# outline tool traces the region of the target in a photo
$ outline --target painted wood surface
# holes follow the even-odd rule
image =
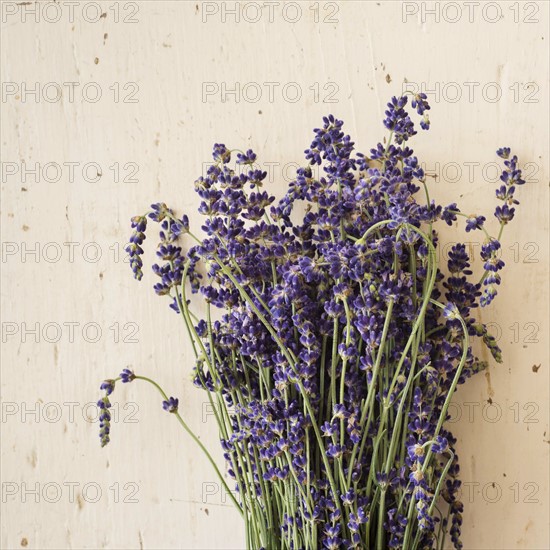
[[[499,300],[481,316],[498,334],[505,360],[469,382],[456,394],[452,420],[459,442],[465,505],[463,535],[465,549],[548,549],[548,463],[550,435],[548,428],[548,2],[541,2],[96,2],[2,2],[2,378],[2,548],[70,549],[241,549],[244,530],[204,459],[174,420],[163,413],[158,396],[147,386],[135,384],[116,389],[112,443],[103,450],[98,446],[96,402],[99,382],[127,366],[154,378],[180,399],[183,415],[219,457],[215,424],[204,395],[190,384],[191,353],[178,319],[151,290],[154,276],[147,272],[141,285],[133,280],[123,250],[129,234],[129,218],[159,199],[190,215],[192,224],[200,224],[192,182],[202,173],[215,141],[237,148],[253,148],[269,173],[270,187],[280,197],[323,115],[332,113],[344,120],[359,149],[366,150],[386,135],[381,124],[385,101],[405,88],[430,91],[432,130],[417,137],[415,150],[434,176],[430,190],[444,205],[460,198],[466,209],[492,217],[496,170],[494,149],[509,144],[527,166],[528,183],[520,192],[517,219],[505,236],[502,255],[507,264]],[[480,238],[455,227],[442,229],[442,246],[465,238],[479,252]],[[145,262],[153,258],[151,236]]]

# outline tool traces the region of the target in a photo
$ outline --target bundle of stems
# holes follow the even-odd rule
[[[149,212],[131,219],[134,230],[128,250],[136,279],[142,279],[142,245],[149,220],[160,224],[159,258],[165,263],[152,267],[160,279],[155,292],[171,297],[171,306],[181,318],[195,356],[194,383],[205,391],[215,417],[227,468],[226,475],[180,414],[178,399],[167,395],[155,381],[125,369],[118,378],[102,382],[106,395],[100,400],[102,445],[110,440],[110,395],[118,381],[146,380],[162,394],[164,409],[173,414],[206,456],[244,521],[247,549],[444,548],[447,537],[459,549],[462,507],[456,441],[446,425],[450,403],[459,384],[488,365],[476,357],[470,342],[475,337],[501,362],[500,350],[484,324],[474,318],[475,309],[493,302],[503,265],[499,252],[503,227],[514,217],[515,187],[524,183],[515,158],[507,147],[497,150],[505,165],[496,197],[505,203],[494,211],[499,224],[498,238],[490,237],[481,215],[463,215],[455,203],[443,208],[430,199],[424,171],[406,142],[417,133],[406,109],[407,95],[389,102],[384,123],[391,135],[366,155],[354,152],[354,143],[342,131],[342,121],[326,116],[305,156],[310,165],[300,169],[280,202],[261,189],[266,173],[259,169],[254,152],[231,151],[221,144],[214,145],[214,164],[195,184],[205,221],[201,238],[190,231],[187,215],[179,218],[163,203],[154,204]],[[464,243],[453,245],[445,266],[437,266],[438,236],[433,226],[440,220],[450,225],[465,216],[467,231],[482,231],[485,239],[481,249],[484,271],[475,282]],[[421,128],[429,128],[426,95],[414,95],[411,106],[422,116]],[[192,312],[189,292],[201,294],[205,302],[205,319]],[[295,222],[294,205],[303,203],[305,215]],[[191,243],[185,252],[177,242],[184,237]],[[313,169],[322,165],[325,175],[315,177]],[[231,156],[237,154],[237,166],[231,167]],[[422,190],[426,200],[416,200]]]

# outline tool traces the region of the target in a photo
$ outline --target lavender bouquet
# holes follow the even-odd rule
[[[458,385],[487,366],[472,350],[478,339],[500,363],[501,352],[484,324],[474,318],[475,308],[491,304],[500,283],[500,241],[504,226],[514,217],[515,187],[524,184],[517,160],[506,147],[496,152],[505,161],[495,209],[497,237],[491,236],[482,215],[464,215],[454,203],[443,208],[430,198],[425,173],[407,143],[417,132],[407,110],[407,95],[388,102],[384,124],[390,135],[367,154],[356,153],[350,137],[342,132],[343,122],[328,115],[305,153],[309,165],[299,170],[280,202],[261,187],[267,174],[258,167],[255,154],[214,145],[212,166],[194,183],[205,219],[201,238],[190,231],[187,215],[179,218],[164,203],[154,204],[150,212],[132,219],[133,232],[128,249],[135,278],[142,279],[142,246],[148,222],[160,224],[156,293],[171,298],[170,306],[182,319],[196,357],[193,383],[205,391],[215,413],[228,474],[237,489],[232,493],[214,460],[180,415],[177,398],[167,395],[155,381],[125,369],[118,378],[103,381],[104,396],[100,401],[102,446],[110,442],[110,396],[117,382],[144,380],[155,386],[162,396],[164,409],[173,415],[204,452],[243,519],[248,549],[389,548],[420,549],[444,548],[447,535],[459,549],[463,506],[459,498],[459,466],[454,437],[445,425],[449,404]],[[467,231],[482,231],[486,239],[480,251],[485,271],[474,278],[464,243],[452,247],[445,266],[437,266],[437,222],[451,223],[464,216]],[[412,95],[411,107],[420,115],[422,129],[429,129],[426,95]],[[201,319],[190,308],[189,292],[203,295],[206,319]],[[300,221],[292,210],[299,202],[306,213]],[[323,168],[323,177],[314,177],[316,164]],[[211,308],[221,310],[213,321]],[[178,244],[182,238],[188,243],[185,249]]]

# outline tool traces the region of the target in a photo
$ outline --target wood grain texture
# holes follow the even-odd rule
[[[47,1],[26,5],[2,2],[2,379],[2,548],[66,549],[243,549],[243,529],[226,496],[221,493],[209,466],[174,420],[161,410],[159,397],[148,387],[132,383],[112,395],[119,408],[109,447],[99,449],[95,408],[99,382],[127,366],[156,379],[180,400],[182,414],[219,457],[215,425],[203,394],[191,385],[192,354],[177,318],[152,291],[153,275],[147,272],[141,285],[133,280],[122,249],[129,235],[128,219],[160,200],[189,215],[194,226],[201,224],[192,184],[208,161],[213,142],[223,142],[235,148],[253,148],[270,173],[270,189],[280,196],[322,116],[331,112],[343,120],[360,150],[366,150],[386,135],[381,124],[385,102],[407,84],[430,89],[432,130],[417,137],[415,149],[429,171],[440,173],[430,190],[443,205],[461,198],[463,210],[493,215],[496,147],[510,144],[522,161],[531,163],[530,182],[519,191],[520,208],[503,246],[506,265],[500,299],[481,315],[499,334],[505,362],[469,381],[456,395],[453,419],[465,484],[463,540],[465,549],[540,549],[549,547],[548,463],[550,435],[548,421],[548,2],[496,2],[484,13],[481,3],[471,15],[464,3],[404,2],[282,2],[258,12],[254,3],[236,2],[240,20],[230,13],[234,3],[156,1],[152,2],[100,2],[103,18],[89,1],[72,8],[62,1],[44,11]],[[442,246],[466,238],[479,251],[479,238],[454,227],[442,229]],[[152,259],[153,237],[148,237],[146,263]],[[39,175],[21,173],[39,163]],[[28,92],[39,85],[39,98]],[[39,20],[27,11],[38,8]],[[64,92],[56,98],[56,83]]]

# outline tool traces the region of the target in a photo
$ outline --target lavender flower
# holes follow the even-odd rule
[[[484,228],[483,227],[483,225],[486,220],[487,219],[483,216],[478,216],[472,215],[466,219],[466,232],[469,232],[475,230]]]
[[[169,397],[168,400],[164,400],[162,403],[163,409],[168,412],[172,413],[176,413],[178,410],[179,401],[178,399],[173,397]]]
[[[190,231],[188,216],[177,217],[165,203],[155,203],[146,214],[132,218],[133,231],[128,248],[133,275],[141,280],[143,247],[148,223],[159,224],[155,293],[169,298],[170,307],[183,318],[197,359],[192,370],[193,382],[218,404],[222,452],[240,497],[233,502],[249,524],[248,548],[418,548],[436,548],[447,531],[455,547],[459,549],[463,505],[458,498],[460,486],[456,440],[445,424],[450,399],[458,386],[488,365],[474,354],[478,344],[486,347],[497,361],[502,361],[501,351],[486,326],[473,318],[474,309],[491,304],[502,281],[501,230],[516,217],[516,189],[525,183],[516,158],[506,146],[496,152],[505,163],[495,197],[501,202],[494,210],[500,237],[494,238],[485,215],[464,215],[456,203],[445,206],[423,199],[426,179],[421,163],[408,144],[416,133],[405,96],[390,99],[383,123],[390,135],[365,154],[357,151],[341,120],[331,115],[324,117],[304,155],[307,165],[299,168],[280,201],[262,187],[267,174],[257,168],[254,151],[238,152],[232,165],[232,151],[223,144],[214,144],[212,166],[194,183],[204,221],[200,238]],[[453,224],[460,216],[466,218],[466,232],[481,230],[486,237],[480,255],[485,271],[481,280],[474,280],[466,245],[459,243],[450,248],[445,266],[437,266],[438,223]],[[106,379],[100,387],[107,393],[101,401],[101,444],[109,442],[109,398],[116,381]],[[412,105],[424,130],[429,128],[427,96],[412,93]],[[207,319],[199,319],[188,297],[189,290],[205,299]],[[163,393],[163,409],[176,414],[180,401]],[[137,379],[132,370],[124,369],[119,377],[123,384]],[[433,511],[444,510],[443,521]]]
[[[120,378],[123,383],[128,383],[134,380],[135,378],[135,374],[131,370],[126,368],[119,374]]]
[[[100,389],[105,391],[106,392],[106,396],[108,396],[114,391],[115,385],[115,380],[110,379],[102,382],[101,386],[100,384]]]
[[[111,415],[108,409],[112,406],[108,397],[112,390],[96,403],[100,411],[99,419],[100,423],[100,438],[102,447],[106,446],[110,440],[110,427]]]

